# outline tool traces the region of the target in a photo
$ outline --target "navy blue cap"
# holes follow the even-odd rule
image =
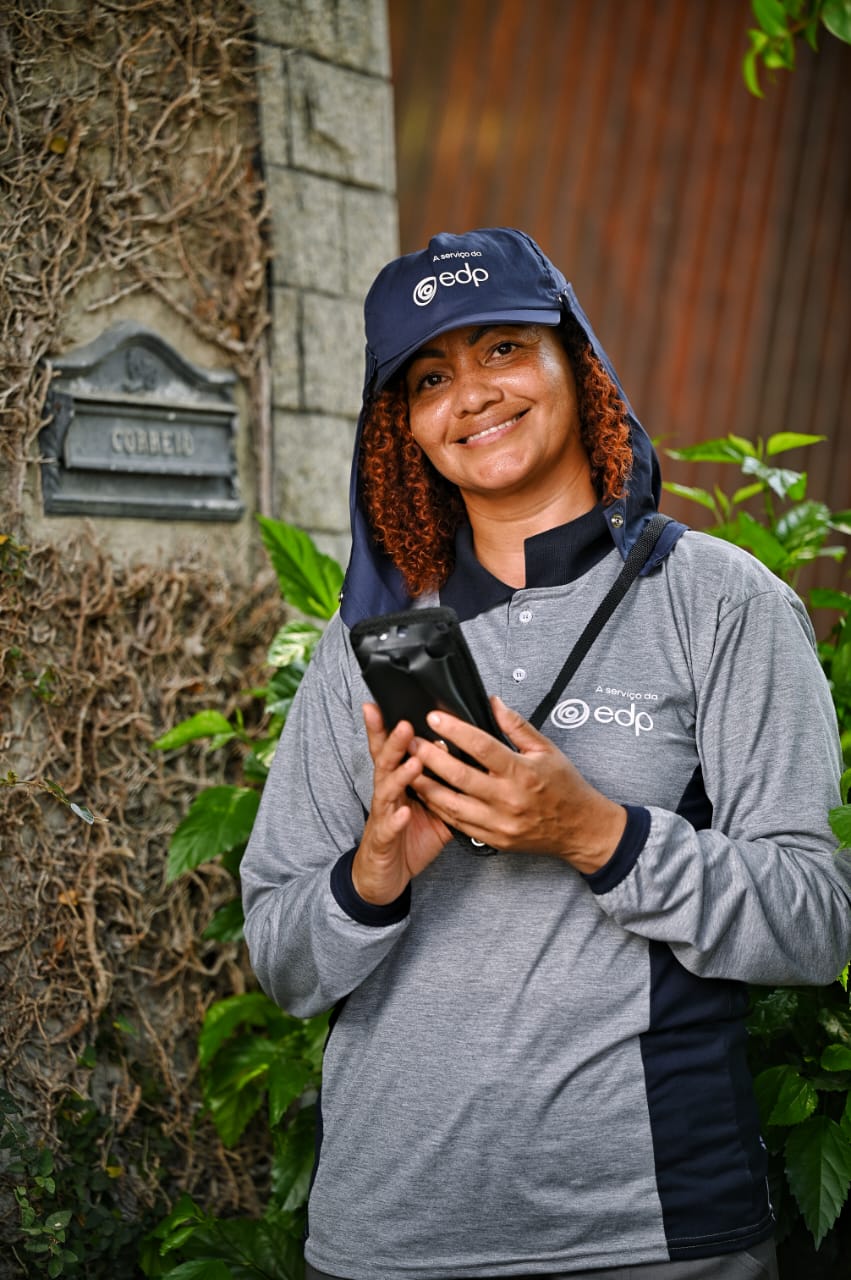
[[[461,234],[440,233],[431,239],[426,249],[393,260],[379,273],[364,302],[367,345],[366,391],[375,393],[430,338],[455,328],[475,324],[508,322],[559,325],[567,281],[527,234],[512,228],[484,228]]]

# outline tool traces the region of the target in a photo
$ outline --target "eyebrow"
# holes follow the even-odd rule
[[[413,363],[421,359],[438,358],[443,358],[447,355],[445,350],[437,347],[424,347],[415,352],[409,363]],[[467,345],[473,347],[488,331],[502,326],[494,323],[478,327],[469,335],[466,341]]]

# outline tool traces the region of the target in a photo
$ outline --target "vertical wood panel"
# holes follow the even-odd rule
[[[603,340],[638,412],[652,434],[679,445],[732,431],[745,436],[797,429],[830,437],[825,445],[788,463],[810,465],[810,492],[836,508],[851,508],[851,384],[848,373],[851,332],[850,194],[851,50],[824,33],[818,56],[802,47],[794,74],[780,73],[761,103],[748,96],[739,73],[750,15],[738,0],[418,0],[389,0],[396,107],[402,249],[420,248],[435,231],[504,224],[524,226],[566,271]],[[667,464],[666,474],[685,483],[731,481],[728,471]],[[695,509],[667,501],[676,513],[695,519]]]

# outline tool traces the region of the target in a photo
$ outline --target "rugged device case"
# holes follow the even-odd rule
[[[454,610],[442,607],[410,610],[371,618],[355,624],[351,631],[351,642],[365,680],[381,710],[388,730],[402,719],[410,720],[417,736],[433,741],[439,737],[427,724],[426,715],[431,710],[446,711],[486,731],[507,745],[512,746],[497,725],[478,671],[467,646]],[[457,757],[477,767],[477,762],[448,742],[447,748]]]

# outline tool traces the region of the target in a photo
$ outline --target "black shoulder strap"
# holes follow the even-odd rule
[[[562,692],[587,654],[603,627],[627,592],[651,554],[664,528],[670,521],[670,517],[657,513],[648,521],[630,552],[619,575],[587,624],[562,667],[549,692],[529,718],[530,724],[539,729],[555,705]]]

